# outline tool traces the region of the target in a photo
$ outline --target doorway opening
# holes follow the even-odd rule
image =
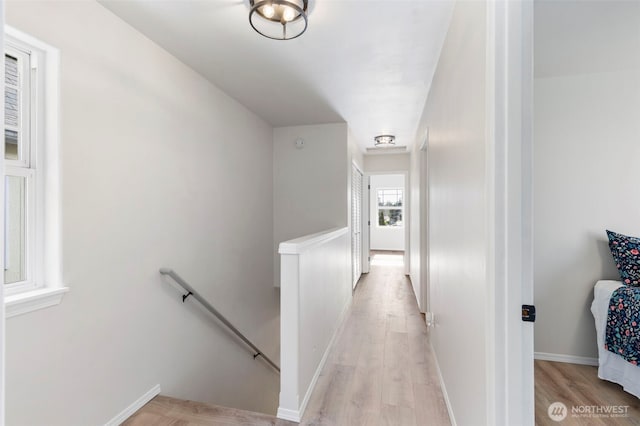
[[[407,220],[406,189],[406,179],[405,174],[381,174],[369,176],[369,253],[371,265],[388,266],[405,266]]]

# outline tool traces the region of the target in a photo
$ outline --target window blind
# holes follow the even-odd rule
[[[18,139],[19,117],[19,80],[18,59],[9,55],[5,55],[5,143],[17,144]]]

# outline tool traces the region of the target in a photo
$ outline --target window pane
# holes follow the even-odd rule
[[[5,121],[5,159],[18,160],[18,130],[20,123],[20,105],[19,94],[18,59],[9,55],[5,55]]]
[[[5,159],[15,160],[19,160],[18,151],[18,133],[15,131],[5,129]]]
[[[378,206],[383,207],[394,207],[403,205],[403,189],[385,189],[383,190],[378,190]]]
[[[378,226],[390,226],[399,227],[403,226],[403,218],[402,209],[378,209]]]
[[[26,178],[17,176],[5,176],[5,195],[6,199],[5,210],[5,269],[4,280],[5,284],[9,284],[25,280],[26,246],[26,230],[25,226],[26,218],[26,207],[25,203],[26,197]]]

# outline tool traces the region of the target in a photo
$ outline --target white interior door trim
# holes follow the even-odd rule
[[[5,354],[6,337],[5,327],[6,321],[5,317],[4,294],[4,285],[0,285],[0,426],[4,426],[5,422]],[[0,264],[4,271],[4,244],[0,244]],[[4,65],[0,75],[0,92],[4,94]],[[5,22],[4,7],[0,7],[0,22],[5,29]],[[4,204],[5,192],[5,184],[0,185],[0,199]],[[0,150],[1,159],[5,157],[5,144],[2,142]],[[4,176],[4,162],[0,160],[0,176]],[[4,31],[0,31],[0,45],[4,46]],[[0,223],[4,223],[4,208],[0,210]],[[0,227],[0,241],[4,241],[4,227]],[[4,118],[4,101],[0,106],[0,116]]]
[[[487,1],[487,69],[486,78],[487,100],[487,150],[486,154],[487,186],[487,295],[487,424],[532,426],[534,421],[533,324],[521,320],[521,304],[533,304],[532,180],[533,38],[533,2],[529,0],[519,2]]]
[[[362,232],[362,273],[369,273],[370,269],[370,215],[369,211],[370,195],[370,175],[364,172],[363,177],[362,218],[363,231]]]
[[[363,184],[363,173],[355,161],[352,161],[351,178],[351,240],[352,246],[351,250],[352,268],[352,287],[354,290],[363,271],[363,248],[362,239],[363,227],[362,216],[363,206],[362,202]]]
[[[405,233],[404,238],[404,272],[406,276],[410,276],[410,235],[411,203],[410,188],[409,171],[404,171],[406,172],[401,173],[404,177],[404,190],[405,204],[403,212],[403,221],[405,224],[404,229]]]
[[[369,172],[365,174],[367,182],[367,188],[369,188],[371,176],[382,175],[402,175],[404,178],[404,190],[405,204],[403,209],[404,235],[404,272],[408,277],[410,274],[410,247],[409,243],[410,219],[410,211],[411,203],[409,187],[410,183],[409,178],[409,172],[405,170],[401,171],[383,171]],[[367,254],[370,252],[370,216],[367,219],[369,226],[369,237],[367,240],[367,246],[365,247]],[[367,206],[367,216],[369,216],[368,210],[371,208],[370,204],[372,200],[370,193],[370,189],[366,190],[369,194],[366,206]]]
[[[429,193],[428,170],[428,139],[423,146],[414,154],[419,156],[419,182],[418,186],[420,194],[418,214],[420,215],[419,222],[420,235],[414,235],[414,238],[420,238],[420,273],[421,305],[423,312],[431,312],[429,292],[430,287],[429,280]]]

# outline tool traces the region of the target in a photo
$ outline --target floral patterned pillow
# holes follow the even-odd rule
[[[609,241],[609,247],[623,283],[630,286],[640,287],[640,238],[627,236],[607,230],[607,234]]]

